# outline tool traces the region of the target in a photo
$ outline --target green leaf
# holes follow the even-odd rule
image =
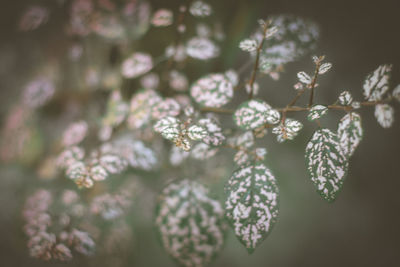
[[[198,124],[206,129],[207,133],[207,134],[203,139],[202,141],[207,144],[213,146],[217,146],[222,145],[226,138],[222,132],[222,128],[216,120],[212,118],[206,118],[198,120]]]
[[[267,118],[266,114],[271,108],[267,103],[261,100],[256,99],[250,100],[242,103],[234,113],[233,118],[237,126],[243,129],[248,130],[254,129],[259,127],[267,123]]]
[[[278,189],[275,178],[269,169],[263,163],[258,163],[243,167],[234,172],[232,176],[229,180],[226,186],[227,199],[226,200],[226,215],[230,224],[234,230],[237,237],[240,241],[247,249],[250,254],[267,236],[276,222],[278,214]]]
[[[316,105],[311,108],[307,117],[307,118],[309,121],[313,121],[318,119],[327,114],[328,110],[329,109],[325,106],[321,105]]]
[[[330,202],[335,200],[339,191],[342,187],[347,171],[348,165],[347,159],[339,143],[339,139],[337,135],[328,129],[324,128],[316,131],[307,145],[305,152],[306,164],[311,179],[320,195],[326,200]]]
[[[228,103],[232,99],[234,92],[233,85],[227,76],[223,74],[210,74],[205,76],[194,82],[190,89],[191,95],[195,102],[202,106],[209,107],[220,107]]]
[[[156,122],[156,123],[153,127],[155,131],[160,133],[165,139],[171,140],[175,140],[179,136],[180,132],[180,120],[174,117],[165,117]]]
[[[193,125],[189,127],[187,133],[188,137],[193,140],[200,140],[207,136],[207,131],[202,127],[197,125]]]
[[[363,88],[364,92],[363,91],[365,98],[369,101],[374,101],[381,100],[383,95],[386,93],[389,88],[389,80],[391,72],[392,65],[388,64],[384,64],[386,65],[381,65],[374,71],[367,76],[364,82]]]
[[[224,222],[224,215],[222,207],[218,201],[210,198],[208,189],[196,182],[185,179],[179,182],[170,184],[164,189],[159,197],[159,201],[156,212],[156,226],[163,246],[170,256],[181,265],[186,266],[203,266],[209,263],[219,252],[222,248],[224,243],[226,225]]]
[[[338,100],[340,104],[346,106],[350,105],[353,101],[353,98],[349,91],[344,91],[339,95]]]
[[[352,156],[355,150],[359,144],[362,139],[363,135],[363,131],[361,123],[361,119],[360,115],[354,112],[352,112],[345,115],[340,121],[338,125],[337,133],[339,138],[339,142],[344,154],[348,157]]]
[[[303,127],[302,123],[296,120],[289,118],[287,118],[284,123],[282,123],[272,129],[272,133],[277,135],[277,141],[279,142],[283,142],[286,140],[293,140],[298,134]]]

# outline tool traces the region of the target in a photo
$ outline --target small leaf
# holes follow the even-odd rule
[[[187,132],[189,138],[193,140],[200,140],[206,137],[207,135],[207,131],[202,127],[197,125],[193,125],[191,126],[190,126]]]
[[[158,9],[154,14],[151,21],[152,24],[157,27],[165,27],[171,25],[173,22],[173,13],[171,10],[165,9]]]
[[[316,105],[311,108],[307,117],[307,118],[309,121],[313,121],[318,119],[327,114],[328,110],[329,109],[325,106],[321,105]]]
[[[363,131],[361,123],[361,119],[360,115],[354,112],[352,112],[347,114],[341,119],[339,123],[337,132],[339,140],[340,145],[345,155],[348,157],[352,156],[355,150],[361,141],[363,136]]]
[[[96,166],[91,167],[90,172],[90,177],[95,181],[100,181],[105,180],[108,176],[108,174],[104,167],[103,167],[99,165],[94,165]]]
[[[343,91],[339,96],[338,100],[341,105],[346,106],[350,105],[353,101],[352,95],[347,91]]]
[[[186,54],[191,57],[200,60],[208,60],[216,57],[219,55],[220,51],[219,47],[211,40],[207,38],[201,37],[194,37],[187,42],[186,47]]]
[[[148,72],[153,68],[153,63],[152,58],[149,54],[140,52],[136,52],[129,57],[123,61],[122,68],[122,75],[126,78],[135,78]]]
[[[233,86],[227,76],[223,74],[210,74],[203,77],[198,80],[192,85],[190,89],[191,95],[195,102],[202,106],[209,107],[220,107],[228,103],[232,99],[233,95]]]
[[[152,119],[156,120],[169,116],[174,117],[180,114],[180,106],[177,101],[171,98],[164,98],[166,99],[162,100],[158,103],[152,106],[151,115]]]
[[[321,64],[321,65],[319,69],[318,74],[323,74],[330,70],[330,69],[332,66],[332,64],[330,63],[325,63]]]
[[[303,72],[298,72],[297,75],[298,78],[300,82],[301,82],[308,85],[309,84],[313,81],[312,80],[310,76],[306,73],[302,71]]]
[[[130,108],[128,119],[128,123],[129,127],[133,129],[137,129],[145,126],[151,121],[152,117],[152,113],[154,106],[158,105],[162,100],[162,99],[155,90],[149,89],[145,89],[139,91],[131,97]]]
[[[239,45],[239,48],[243,50],[243,51],[252,52],[256,51],[258,45],[256,40],[248,39],[244,39],[246,40],[241,41]]]
[[[390,128],[392,125],[394,121],[394,110],[390,105],[386,104],[379,104],[375,106],[375,116],[379,124],[384,128]]]
[[[393,97],[397,99],[397,101],[399,101],[400,103],[400,84],[398,85],[397,85],[395,89],[394,89],[392,93]]]
[[[387,65],[381,65],[373,72],[369,74],[366,78],[363,86],[364,92],[363,91],[365,98],[369,101],[374,101],[381,100],[383,95],[386,93],[389,88],[389,80],[392,67],[392,65],[385,64]]]
[[[198,266],[204,266],[210,263],[221,250],[223,246],[226,226],[224,222],[224,215],[223,210],[219,202],[211,198],[207,188],[200,184],[186,179],[180,182],[170,184],[163,190],[160,196],[156,212],[156,225],[162,245],[169,255],[181,265],[189,267]]]
[[[272,129],[272,133],[277,135],[277,141],[279,142],[283,142],[286,140],[293,140],[298,134],[303,127],[302,123],[296,120],[289,118],[287,118],[284,123],[282,123]]]
[[[270,124],[275,124],[279,123],[279,122],[281,118],[279,111],[275,109],[270,109],[265,112],[266,122]]]
[[[275,26],[271,26],[273,27],[268,28],[266,33],[265,36],[266,39],[270,39],[272,37],[278,32],[278,28]]]
[[[164,118],[157,121],[153,128],[154,128],[155,131],[160,133],[164,138],[170,140],[174,140],[179,136],[180,132],[180,122],[177,118],[173,117],[164,117]]]
[[[310,177],[320,195],[326,200],[330,202],[334,201],[336,199],[337,195],[342,187],[347,171],[348,165],[347,159],[339,143],[339,139],[337,135],[328,129],[324,128],[316,131],[308,143],[305,151],[306,163]]]
[[[214,146],[218,146],[222,144],[225,140],[226,139],[222,132],[222,129],[218,122],[214,119],[210,118],[207,118],[203,119],[199,119],[198,124],[206,129],[207,133],[207,134],[203,139],[202,141],[206,144]]]
[[[192,15],[198,17],[206,17],[211,15],[212,11],[212,7],[208,4],[202,1],[194,1],[190,7],[190,9],[189,10]]]
[[[279,191],[276,183],[276,179],[268,168],[262,163],[255,164],[243,167],[234,172],[232,176],[229,180],[225,188],[227,196],[226,201],[226,215],[229,222],[234,230],[237,237],[240,241],[247,249],[250,254],[267,236],[276,222],[278,215],[278,195]]]
[[[236,123],[236,125],[243,129],[248,130],[254,129],[259,127],[263,125],[267,122],[266,112],[270,110],[270,106],[265,102],[261,100],[250,100],[241,104],[235,112],[233,118]]]

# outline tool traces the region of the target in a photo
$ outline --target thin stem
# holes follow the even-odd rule
[[[259,65],[259,63],[261,52],[262,49],[266,39],[266,34],[268,29],[269,23],[270,22],[266,21],[263,28],[263,34],[262,39],[256,51],[256,59],[252,73],[251,77],[248,83],[248,84],[250,88],[249,99],[252,99],[253,97],[253,86],[256,79],[257,74]]]
[[[314,73],[314,75],[312,81],[310,85],[310,89],[311,89],[309,101],[308,107],[311,107],[313,104],[314,93],[315,87],[319,72],[320,67],[322,62],[324,58],[324,56],[320,56],[318,59],[318,61],[316,63],[316,67]]]

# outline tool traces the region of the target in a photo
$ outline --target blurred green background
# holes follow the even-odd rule
[[[307,139],[311,136],[314,125],[305,122],[305,129],[293,142],[278,144],[269,136],[264,143],[269,151],[268,160],[279,181],[281,193],[279,220],[272,232],[254,254],[249,255],[230,231],[226,248],[211,266],[237,267],[242,266],[400,266],[400,118],[400,104],[395,104],[397,120],[392,128],[387,130],[380,127],[373,117],[373,109],[362,109],[365,137],[351,160],[349,173],[343,189],[335,203],[329,205],[319,197],[307,176],[304,161],[304,149]],[[221,59],[207,69],[220,70],[240,66],[247,58],[237,47],[240,40],[248,36],[256,25],[256,20],[272,14],[289,13],[312,19],[320,25],[321,36],[316,55],[325,54],[328,61],[333,63],[333,69],[320,81],[321,87],[317,95],[317,101],[330,104],[343,89],[349,90],[356,98],[361,99],[363,78],[382,63],[394,63],[391,87],[400,83],[400,69],[399,2],[386,0],[376,1],[291,1],[219,0],[210,1],[223,24],[227,38],[222,49]],[[31,52],[36,47],[47,48],[55,59],[66,40],[59,32],[64,13],[36,32],[22,33],[16,31],[16,22],[24,7],[32,1],[22,1],[4,2],[0,12],[0,52],[2,60],[0,64],[0,122],[4,122],[4,117],[9,107],[18,97],[24,81],[16,78],[26,76],[35,66],[35,59],[41,56]],[[21,208],[31,185],[35,184],[33,175],[19,166],[0,164],[0,266],[58,266],[54,263],[46,263],[30,258],[26,246],[26,238],[22,230]],[[123,259],[124,266],[176,266],[159,245],[149,221],[137,218],[134,233],[134,237],[127,254],[115,256]],[[309,71],[312,66],[309,55],[298,62],[289,64],[278,83],[268,78],[261,79],[262,97],[272,104],[282,107],[294,94],[292,87],[296,80],[296,73],[302,70]],[[75,258],[72,262],[59,264],[59,266],[106,266],[99,256],[88,258]],[[332,112],[323,124],[333,128],[342,114]],[[150,1],[154,7],[176,7],[179,1]]]

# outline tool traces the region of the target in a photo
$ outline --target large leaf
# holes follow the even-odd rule
[[[277,219],[278,213],[278,189],[275,178],[269,169],[262,163],[255,164],[246,166],[241,168],[234,172],[226,187],[227,198],[226,201],[226,215],[237,237],[250,253],[264,240],[271,230]]]
[[[312,181],[320,194],[324,199],[330,202],[335,200],[338,193],[342,187],[344,179],[347,173],[348,163],[347,159],[339,143],[339,139],[337,135],[328,129],[324,128],[316,131],[307,145],[305,153],[307,168]]]
[[[226,226],[223,219],[223,210],[219,202],[209,197],[208,190],[203,186],[196,182],[188,180],[184,180],[177,183],[172,183],[163,190],[160,196],[156,214],[156,224],[164,249],[180,264],[184,266],[203,266],[209,263],[223,247]]]
[[[345,115],[339,122],[338,127],[337,133],[339,138],[340,145],[345,155],[349,157],[352,155],[362,139],[363,135],[363,131],[361,123],[361,118],[359,114],[353,112]]]

